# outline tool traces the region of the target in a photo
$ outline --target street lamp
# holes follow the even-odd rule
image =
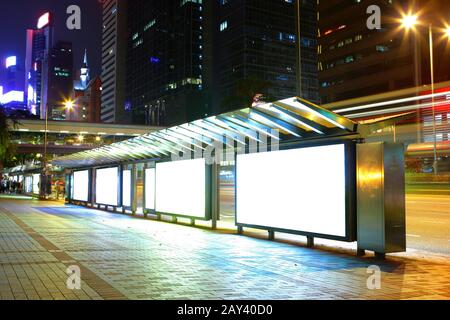
[[[432,23],[429,23],[428,27],[429,39],[430,63],[430,70],[431,88],[432,110],[433,123],[434,159],[433,165],[434,173],[437,174],[437,138],[436,122],[435,101],[435,95],[434,58],[434,47],[433,30],[434,28]],[[403,17],[402,22],[402,27],[408,30],[414,29],[415,26],[419,24],[418,20],[417,15],[408,14]],[[445,34],[450,40],[450,26],[447,26],[447,29],[445,30]]]
[[[66,100],[64,103],[64,108],[69,111],[72,111],[74,108],[75,102],[71,100]]]
[[[402,25],[404,28],[409,30],[410,29],[414,28],[417,24],[417,15],[407,14],[409,15],[405,15],[402,20]]]

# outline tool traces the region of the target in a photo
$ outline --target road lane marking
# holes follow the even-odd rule
[[[423,221],[424,223],[439,224],[447,224],[445,222],[435,221],[431,221],[427,220],[429,221]]]
[[[411,237],[417,238],[421,238],[421,236],[420,235],[406,234],[406,236]]]

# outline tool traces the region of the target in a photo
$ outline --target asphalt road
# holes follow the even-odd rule
[[[450,195],[414,194],[408,194],[406,200],[407,245],[408,249],[413,249],[442,254],[450,255]],[[227,186],[221,188],[221,211],[225,219],[231,221],[234,215],[234,199],[232,187]]]
[[[407,244],[408,248],[418,249],[438,253],[450,254],[450,196],[442,195],[408,195],[406,204],[407,208]]]

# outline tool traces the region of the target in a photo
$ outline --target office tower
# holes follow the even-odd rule
[[[7,114],[10,115],[11,113],[20,112],[26,111],[26,105],[24,102],[23,79],[22,76],[23,75],[21,67],[18,62],[17,56],[8,56],[3,62],[0,66],[0,103],[5,109]]]
[[[47,99],[45,89],[48,83],[48,59],[50,51],[53,46],[53,18],[51,13],[45,13],[39,18],[36,29],[31,29],[27,30],[26,39],[25,77],[25,86],[26,100],[29,111],[35,115],[41,116],[41,118],[45,118],[45,111],[43,107],[42,101]]]
[[[72,110],[67,112],[67,118],[73,121],[82,122],[97,123],[101,123],[101,92],[102,88],[100,76],[90,80],[86,87],[83,91],[75,90],[75,106]]]
[[[251,103],[252,94],[264,94],[264,100],[276,100],[296,96],[301,96],[307,100],[317,101],[317,58],[316,47],[317,19],[315,1],[266,1],[247,0],[231,1],[223,0],[208,2],[213,7],[207,9],[211,12],[210,37],[212,44],[212,51],[207,58],[209,67],[213,69],[208,78],[213,96],[213,104],[216,113],[247,106]]]
[[[128,113],[125,109],[126,108],[125,101],[126,58],[127,20],[127,0],[105,0],[103,3],[103,29],[102,52],[102,79],[103,85],[101,115],[101,121],[109,123],[125,123],[129,121],[127,117]]]
[[[127,106],[133,110],[134,123],[138,123],[167,126],[186,122],[205,115],[205,102],[203,98],[203,55],[204,19],[202,1],[158,0],[135,0],[129,2],[128,13],[127,64]]]
[[[72,45],[70,42],[58,41],[51,51],[48,61],[48,85],[43,87],[43,92],[45,92],[45,99],[42,99],[42,104],[48,112],[48,118],[54,120],[66,120],[66,102],[72,100],[73,94],[73,58]]]
[[[386,1],[382,0],[370,1],[320,0],[318,5],[319,11],[319,65],[320,95],[322,99],[322,103],[326,103],[377,94],[395,90],[418,86],[430,83],[428,25],[430,21],[436,24],[449,19],[450,1]],[[450,79],[450,63],[445,52],[448,41],[442,42],[442,36],[435,31],[435,49],[436,81],[445,81]],[[381,29],[370,30],[367,25],[368,16],[367,11],[369,5],[378,5],[381,11],[382,22]],[[404,13],[420,13],[418,17],[423,25],[409,31],[401,27],[401,18]]]
[[[104,37],[103,112],[108,109],[112,120],[114,112],[113,103],[115,95],[123,92],[122,86],[126,82],[126,98],[114,105],[122,106],[133,114],[133,122],[168,126],[189,121],[225,111],[250,105],[254,95],[263,100],[274,100],[297,96],[316,102],[318,89],[317,72],[317,16],[315,0],[294,1],[258,0],[223,1],[175,0],[137,0],[126,2],[118,1],[106,1],[104,9]],[[126,62],[120,65],[126,69],[118,70],[114,61],[118,54],[113,48],[122,46],[126,44]],[[128,32],[116,26],[125,20]],[[105,100],[111,101],[110,108],[106,109]],[[126,73],[126,81],[122,77]],[[300,31],[301,37],[296,34]]]
[[[82,66],[80,70],[80,74],[79,79],[74,81],[74,89],[77,91],[84,91],[87,87],[91,79],[90,78],[90,70],[88,62],[87,50],[85,50]]]

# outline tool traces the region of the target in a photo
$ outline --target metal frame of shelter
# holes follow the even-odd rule
[[[218,143],[233,147],[238,146],[248,146],[251,140],[257,143],[261,143],[261,137],[278,140],[282,143],[292,141],[302,141],[315,139],[347,137],[358,134],[358,124],[348,119],[300,98],[296,97],[227,113],[195,121],[185,124],[157,131],[128,140],[99,148],[58,158],[51,162],[55,165],[70,168],[79,168],[145,160],[169,158],[173,155],[188,152],[193,152],[196,147],[203,150]]]
[[[355,241],[357,236],[356,218],[357,214],[357,180],[356,145],[364,142],[366,137],[379,128],[388,126],[401,118],[412,117],[412,112],[365,123],[358,123],[298,97],[294,97],[274,102],[263,104],[218,115],[146,134],[135,138],[94,149],[54,159],[52,165],[66,168],[69,173],[88,169],[93,171],[89,184],[90,194],[88,202],[73,201],[69,195],[68,202],[93,207],[101,208],[102,204],[96,203],[92,191],[95,185],[95,170],[114,166],[119,168],[119,200],[122,193],[123,170],[131,170],[132,206],[124,208],[120,199],[117,206],[103,205],[105,209],[111,208],[115,211],[120,208],[124,212],[129,211],[136,214],[137,176],[137,164],[144,164],[144,171],[161,162],[181,160],[182,155],[195,156],[195,151],[201,151],[203,158],[212,147],[220,146],[225,147],[226,151],[233,150],[233,160],[242,149],[247,153],[275,151],[266,147],[274,141],[278,144],[279,149],[286,149],[342,143],[350,147],[346,157],[348,164],[346,173],[347,205],[346,222],[347,233],[345,237],[339,237],[285,230],[281,230],[264,227],[269,233],[269,238],[273,239],[275,232],[287,232],[308,236],[308,244],[312,246],[314,237],[348,241]],[[211,211],[211,218],[208,214],[206,218],[212,220],[212,229],[216,228],[219,214],[219,164],[207,165],[211,178],[207,184],[207,196]],[[160,219],[162,215],[172,216],[174,223],[179,218],[187,218],[182,215],[146,211],[144,198],[143,203],[144,214],[154,214]],[[242,233],[244,225],[239,225],[236,221],[237,232]],[[191,224],[195,225],[196,218],[192,217]],[[400,200],[403,190],[398,190]],[[72,190],[69,183],[67,190]]]

